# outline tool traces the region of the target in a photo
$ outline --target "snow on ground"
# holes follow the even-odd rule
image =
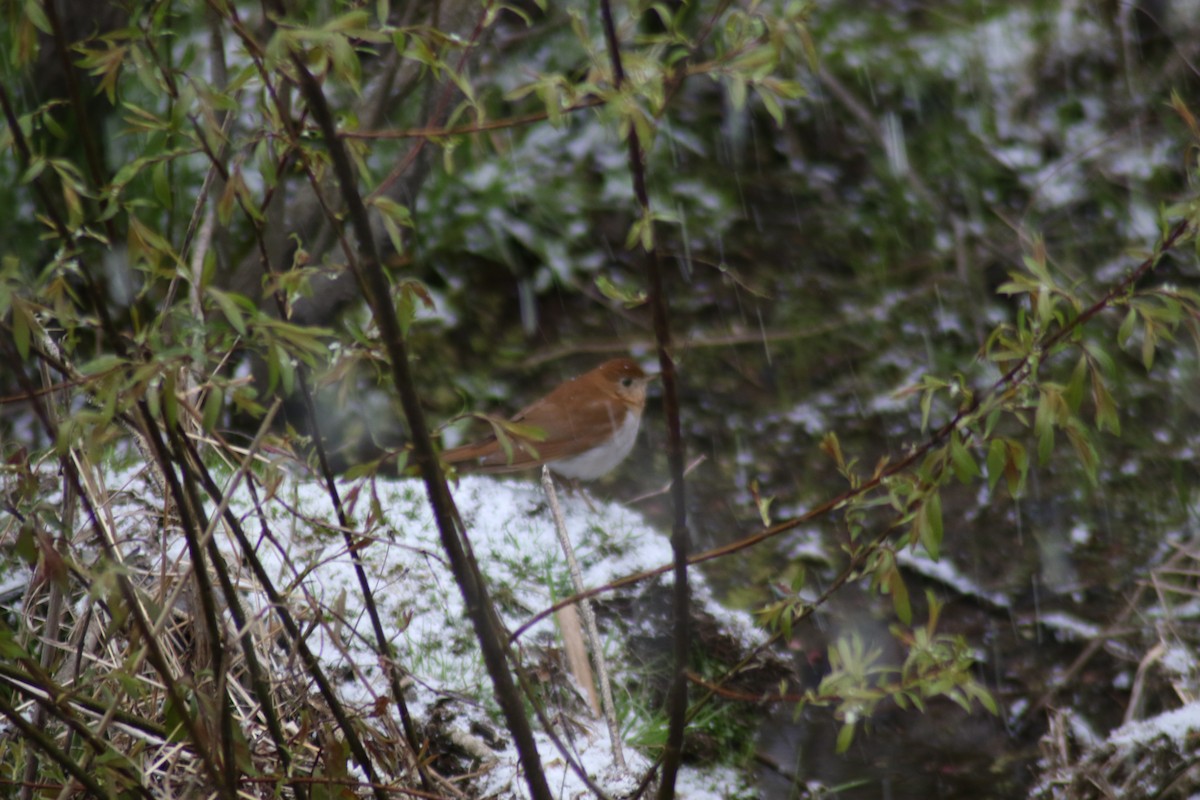
[[[414,677],[408,704],[419,726],[437,702],[451,696],[500,719],[460,593],[450,573],[420,480],[379,480],[340,484],[356,536],[371,540],[360,552],[385,629],[391,632],[401,666]],[[256,552],[280,588],[289,590],[295,606],[314,609],[309,622],[319,623],[308,641],[331,675],[345,676],[338,688],[347,705],[367,715],[389,691],[377,658],[356,575],[327,493],[314,481],[286,476],[262,505],[270,533],[258,542]],[[509,631],[572,591],[568,572],[539,483],[467,476],[451,487],[475,554]],[[560,493],[560,504],[588,587],[671,562],[669,539],[619,503],[593,500],[594,512],[583,498]],[[635,785],[650,762],[631,748],[624,748],[631,771],[621,775],[612,769],[612,755],[603,723],[572,717],[583,728],[557,731],[589,774],[614,796]],[[514,747],[506,742],[483,777],[482,795],[504,797],[526,797]],[[698,799],[730,797],[744,790],[733,771],[684,769],[680,796]],[[543,731],[536,736],[551,787],[560,798],[587,796],[588,790]],[[693,571],[693,597],[746,644],[762,640],[749,618],[717,607],[699,574]],[[250,534],[262,530],[248,492],[241,486],[232,495],[231,508]],[[521,645],[558,645],[557,627],[552,615],[523,634]],[[623,665],[618,631],[607,630],[600,620],[607,651],[618,673]],[[272,614],[264,595],[251,594],[248,601],[265,620]],[[629,710],[621,724],[626,736],[646,723]],[[232,564],[240,563],[232,536],[223,543]],[[123,475],[117,482],[138,494],[138,479]],[[246,588],[254,584],[248,568],[237,577]],[[181,543],[171,558],[183,555]]]
[[[1182,747],[1191,735],[1200,731],[1200,702],[1191,702],[1181,707],[1144,720],[1127,723],[1114,731],[1108,737],[1108,742],[1118,747],[1127,749],[1139,745],[1146,745],[1161,737],[1165,737],[1178,747]]]

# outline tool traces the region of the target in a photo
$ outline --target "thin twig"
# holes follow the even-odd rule
[[[407,420],[413,444],[414,459],[423,478],[440,537],[475,630],[501,708],[513,738],[529,789],[535,800],[548,800],[552,797],[524,706],[508,668],[503,632],[477,563],[468,552],[459,528],[461,524],[437,457],[410,367],[406,340],[399,325],[387,277],[383,272],[363,199],[357,190],[355,172],[320,85],[297,52],[291,59],[310,112],[321,130],[358,243],[359,253],[350,261],[362,291],[371,308],[389,359],[392,378]]]
[[[687,703],[687,686],[686,673],[690,648],[690,602],[688,580],[688,554],[690,547],[685,495],[685,453],[681,430],[678,383],[671,348],[671,328],[662,274],[660,253],[652,228],[645,266],[663,389],[663,402],[667,435],[667,452],[671,478],[671,492],[674,509],[671,543],[674,558],[673,619],[673,654],[672,677],[666,700],[668,727],[658,798],[665,800],[673,799],[675,780],[681,764]],[[639,218],[644,225],[654,225],[646,180],[643,148],[635,125],[630,125],[627,135],[628,159]],[[620,48],[610,0],[601,0],[600,7],[606,43],[613,71],[612,80],[615,89],[620,93],[626,85]]]

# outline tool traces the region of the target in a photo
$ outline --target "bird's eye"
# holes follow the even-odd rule
[[[626,388],[632,387],[633,383],[633,378],[626,377],[621,380],[621,385]]]

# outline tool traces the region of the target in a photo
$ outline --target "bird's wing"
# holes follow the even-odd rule
[[[510,434],[511,453],[506,453],[495,433],[479,441],[443,452],[442,459],[451,464],[475,464],[477,471],[498,473],[518,471],[574,455],[592,448],[612,436],[628,410],[615,398],[584,391],[575,381],[571,381],[514,415],[510,421],[538,430],[541,437],[524,439]]]
[[[541,440],[532,442],[543,460],[553,460],[588,450],[610,438],[621,425],[627,410],[617,398],[591,391],[583,392],[571,382],[514,416],[512,421],[538,429],[542,435]]]

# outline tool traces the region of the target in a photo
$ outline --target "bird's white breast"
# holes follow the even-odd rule
[[[549,464],[550,469],[562,477],[580,480],[593,480],[609,472],[628,456],[636,440],[640,422],[640,414],[629,411],[611,438],[602,444],[576,455],[554,461]]]

